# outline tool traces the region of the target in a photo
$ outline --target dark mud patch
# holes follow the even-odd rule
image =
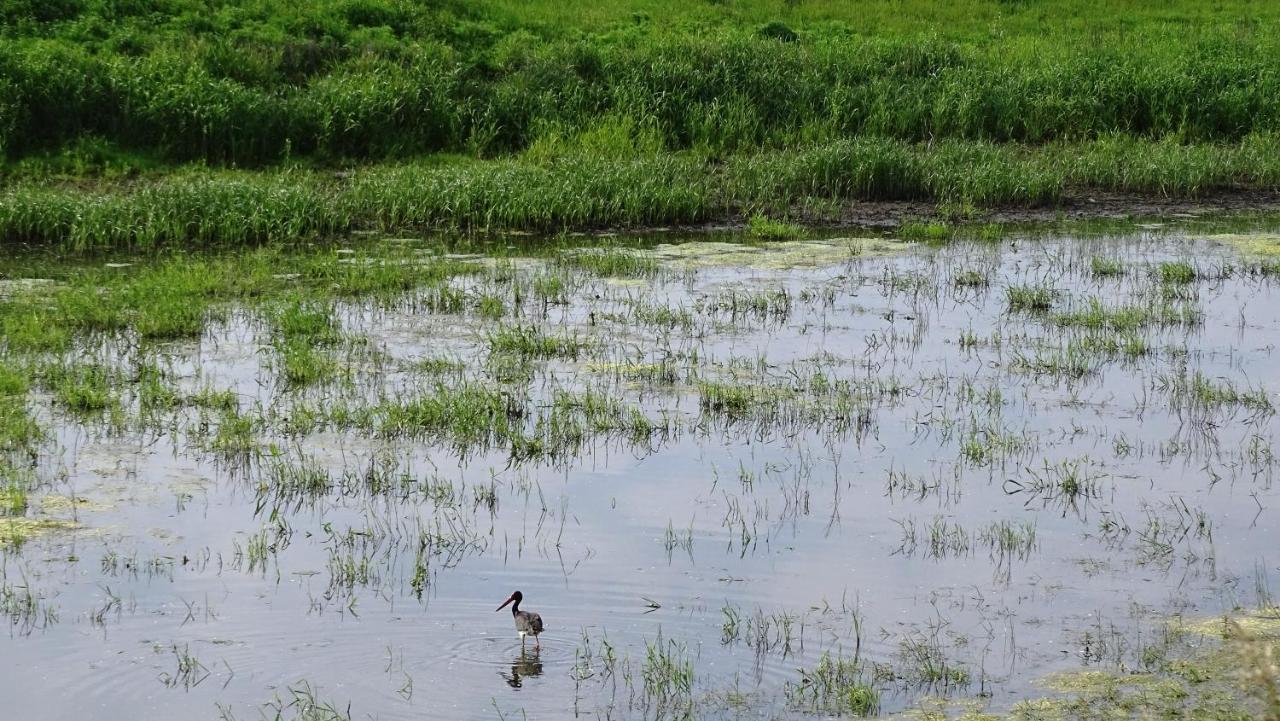
[[[954,221],[968,223],[1030,224],[1072,221],[1133,220],[1155,218],[1170,220],[1260,212],[1280,212],[1280,191],[1243,189],[1210,194],[1196,198],[1161,197],[1134,193],[1101,193],[1078,192],[1065,196],[1055,203],[1038,206],[1012,205],[980,206],[957,211],[952,207],[932,201],[851,201],[840,206],[835,214],[815,214],[796,208],[790,218],[805,224],[830,228],[860,228],[890,230],[909,222],[932,221]],[[695,231],[737,231],[748,227],[750,214],[738,214],[734,216],[700,224],[644,228],[639,232]]]

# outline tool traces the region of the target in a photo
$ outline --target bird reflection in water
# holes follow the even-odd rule
[[[543,665],[539,657],[539,653],[535,651],[528,653],[522,650],[520,654],[513,662],[510,668],[510,674],[500,673],[508,685],[514,688],[521,688],[524,678],[539,677],[543,672]]]

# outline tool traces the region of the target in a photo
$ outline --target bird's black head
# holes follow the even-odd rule
[[[520,591],[516,591],[495,610],[499,611],[506,607],[509,604],[514,603],[516,609],[524,597]]]

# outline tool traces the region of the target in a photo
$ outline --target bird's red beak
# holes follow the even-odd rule
[[[495,608],[495,612],[503,609],[514,600],[514,595],[503,602],[503,604],[496,609]]]

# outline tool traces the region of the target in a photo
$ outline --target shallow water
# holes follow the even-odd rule
[[[10,634],[0,639],[0,691],[17,717],[50,719],[301,717],[310,697],[354,718],[651,718],[694,710],[699,718],[828,717],[794,688],[825,656],[862,660],[888,714],[932,694],[977,701],[996,710],[1046,692],[1036,682],[1052,672],[1087,667],[1135,670],[1166,615],[1208,616],[1251,602],[1276,564],[1275,418],[1265,405],[1280,403],[1280,289],[1275,278],[1249,274],[1235,249],[1193,234],[1161,231],[1117,237],[1018,237],[940,247],[831,244],[851,251],[757,263],[688,263],[681,253],[660,254],[659,273],[636,282],[572,272],[564,304],[525,303],[520,317],[489,321],[472,312],[434,314],[414,300],[339,304],[343,330],[368,338],[378,356],[353,354],[350,381],[291,391],[273,375],[266,328],[248,310],[211,324],[200,341],[163,346],[165,361],[184,389],[232,389],[243,411],[287,417],[298,408],[423,393],[437,380],[410,367],[424,357],[462,360],[462,377],[498,386],[487,339],[501,324],[532,324],[551,334],[578,333],[594,345],[579,357],[534,361],[531,379],[510,385],[529,396],[531,425],[559,391],[597,390],[664,422],[643,440],[616,432],[583,433],[581,445],[540,461],[514,461],[508,450],[331,429],[291,437],[274,425],[261,433],[262,456],[232,459],[202,450],[195,414],[125,433],[77,421],[34,398],[54,436],[39,462],[44,485],[30,513],[76,518],[81,529],[38,536],[3,556],[4,585],[37,595],[40,614],[10,613]],[[1052,315],[1086,307],[1089,297],[1109,304],[1197,308],[1203,321],[1138,329],[1150,352],[1129,356],[1090,345],[1070,373],[1054,365],[1072,339],[1121,336],[1062,327]],[[738,418],[699,404],[698,381],[772,388],[770,411]],[[283,498],[270,493],[270,468],[305,461],[330,473],[333,489]],[[493,609],[516,588],[547,623],[539,652],[522,651],[508,612]],[[546,270],[534,259],[454,281],[468,292],[510,296],[516,278]],[[1010,311],[1005,289],[1033,283],[1055,289],[1049,315]],[[1254,395],[1198,405],[1177,392],[1199,371],[1210,385]],[[693,670],[690,689],[658,682],[656,649]],[[635,319],[635,304],[687,311],[685,323],[664,328]],[[1188,261],[1198,272],[1191,284],[1164,284],[1155,273],[1167,261]],[[676,375],[662,382],[624,377],[666,358]],[[999,521],[1018,525],[1010,548],[983,539]],[[108,342],[84,352],[124,362],[136,349]],[[1123,276],[1095,277],[1093,257],[1120,260]],[[84,499],[69,508],[41,508],[41,495]],[[391,490],[371,491],[368,478],[396,478]],[[962,271],[976,271],[987,284],[957,283]]]

